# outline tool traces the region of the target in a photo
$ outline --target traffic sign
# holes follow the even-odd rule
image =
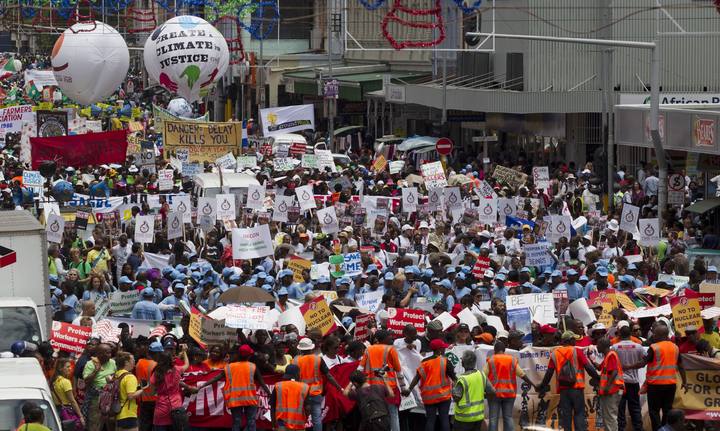
[[[668,186],[671,191],[684,191],[685,187],[685,177],[680,174],[674,174],[669,176],[668,181]]]
[[[441,138],[437,141],[436,146],[436,151],[441,155],[449,155],[453,150],[453,145],[454,147],[453,141],[448,138]]]

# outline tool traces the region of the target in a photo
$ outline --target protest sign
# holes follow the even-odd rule
[[[550,186],[549,169],[546,165],[541,167],[533,167],[532,172],[533,177],[533,181],[537,189],[548,190]]]
[[[213,224],[217,218],[217,214],[216,209],[217,205],[217,201],[216,197],[199,197],[198,200],[197,210],[197,214],[198,222],[201,217],[207,217],[211,219]]]
[[[518,331],[524,334],[523,341],[532,341],[532,316],[529,308],[516,308],[518,309],[507,310],[507,323],[509,331]]]
[[[236,159],[236,171],[239,172],[243,170],[257,167],[257,157],[252,155],[246,156],[238,156]]]
[[[638,222],[638,228],[640,235],[640,239],[638,243],[641,246],[646,246],[653,247],[658,245],[660,238],[659,218],[652,218],[650,219],[640,219]]]
[[[336,325],[334,317],[324,297],[320,296],[310,301],[305,303],[300,306],[300,310],[306,323],[306,328],[309,329],[316,328],[320,330],[323,336],[324,336],[336,329]]]
[[[222,123],[218,122],[212,122],[204,123],[188,121],[163,121],[164,130],[163,143],[165,150],[172,154],[177,147],[186,148],[188,152],[188,160],[194,162],[206,162],[215,163],[217,159],[229,153],[238,151],[241,140],[241,123],[233,122]]]
[[[454,317],[448,312],[443,312],[434,319],[433,320],[433,321],[437,321],[441,323],[443,327],[443,331],[447,330],[449,328],[453,325],[457,323],[457,319]]]
[[[386,158],[381,154],[374,162],[372,166],[372,168],[375,173],[379,173],[383,171],[384,171],[388,164],[388,162]]]
[[[428,208],[432,211],[439,210],[442,206],[443,202],[444,188],[428,188]]]
[[[305,185],[307,186],[296,187],[295,191],[300,207],[301,211],[306,211],[317,208],[312,187],[312,185]]]
[[[527,175],[521,172],[503,166],[497,165],[494,170],[492,177],[513,187],[517,187],[523,184],[527,181]]]
[[[716,378],[720,373],[720,363],[717,359],[704,357],[696,355],[690,355],[682,354],[681,358],[685,381],[684,390],[680,389],[675,392],[673,407],[684,410],[686,419],[701,421],[717,421],[720,416],[720,378]]]
[[[44,179],[39,171],[34,171],[24,170],[22,177],[22,185],[25,187],[42,187],[44,183]]]
[[[675,287],[680,287],[685,285],[689,283],[689,276],[684,276],[672,274],[667,274],[663,273],[658,275],[658,281],[665,282]]]
[[[311,103],[304,105],[295,105],[260,109],[260,120],[263,136],[268,137],[310,129],[315,129],[314,107]]]
[[[294,196],[276,195],[275,196],[272,216],[272,220],[282,222],[288,222],[288,213],[294,202]]]
[[[355,340],[360,341],[364,341],[368,339],[370,334],[370,329],[369,327],[371,323],[375,323],[375,315],[372,313],[368,314],[358,315],[355,320],[355,325],[354,332]]]
[[[567,290],[553,290],[553,296],[555,305],[556,315],[560,316],[566,314],[569,305],[569,301],[568,294]]]
[[[4,143],[6,134],[20,132],[24,123],[29,123],[33,121],[33,111],[31,105],[18,105],[0,109],[0,143]]]
[[[54,161],[61,166],[71,166],[77,168],[81,168],[91,165],[97,165],[115,163],[122,164],[126,162],[127,134],[125,130],[78,135],[47,137],[30,137],[32,165],[33,169],[37,169],[43,161],[50,160]]]
[[[225,379],[220,379],[212,384],[203,387],[193,394],[184,396],[183,403],[183,410],[187,412],[189,425],[192,427],[227,428],[228,429],[232,427],[232,417],[225,405],[223,390],[225,383]],[[212,370],[208,371],[200,371],[186,372],[182,374],[182,381],[187,385],[193,387],[201,387],[205,383],[210,381],[223,371],[221,370]]]
[[[370,291],[363,293],[359,293],[355,295],[355,300],[359,308],[370,311],[370,312],[374,313],[378,311],[382,303],[382,299],[384,292],[383,290],[376,290],[374,291]]]
[[[624,203],[623,206],[620,221],[619,227],[627,232],[632,233],[636,232],[640,208],[636,206],[626,203]]]
[[[337,172],[332,153],[330,150],[322,150],[316,149],[315,154],[317,158],[318,169],[325,171],[329,168],[332,173]]]
[[[134,241],[141,243],[149,244],[154,242],[154,235],[155,215],[137,215],[136,218],[136,222],[134,236]]]
[[[522,308],[529,308],[534,320],[541,324],[554,324],[557,320],[555,316],[555,305],[552,293],[530,293],[532,294],[512,295],[508,295],[506,300],[507,310]]]
[[[273,245],[268,224],[263,224],[255,227],[242,229],[232,229],[232,239],[233,259],[253,259],[268,256],[273,254]]]
[[[478,256],[477,260],[473,268],[472,272],[475,278],[479,280],[483,278],[485,271],[490,268],[490,257]]]
[[[215,162],[216,166],[221,169],[235,169],[237,161],[233,153],[230,152],[216,159]]]
[[[497,199],[492,199],[480,198],[480,202],[478,208],[478,219],[482,224],[486,224],[491,225],[497,222]]]
[[[412,324],[417,330],[419,336],[425,333],[425,312],[420,310],[403,308],[395,308],[389,307],[387,311],[388,320],[387,325],[387,329],[397,337],[402,336],[402,329],[408,324]]]
[[[405,213],[409,213],[416,212],[419,198],[418,197],[418,191],[416,187],[403,187],[402,190],[402,211]]]
[[[169,212],[167,218],[167,239],[170,240],[183,237],[183,229],[182,214],[175,212]]]
[[[602,306],[602,310],[600,316],[596,318],[598,322],[602,324],[607,328],[611,327],[613,322],[613,318],[610,314],[614,308],[617,308],[617,302],[614,289],[607,289],[602,291],[592,291],[589,295],[589,305],[595,306],[600,305]]]
[[[258,210],[263,208],[266,195],[266,190],[265,185],[249,185],[248,187],[247,200],[246,204],[247,208]]]
[[[113,315],[128,314],[132,311],[134,306],[140,299],[140,291],[136,290],[126,291],[128,292],[117,291],[113,292],[110,298],[110,309]]]
[[[286,263],[286,268],[293,272],[293,281],[299,283],[304,283],[303,271],[310,271],[313,265],[312,261],[301,258],[297,256],[291,256],[290,259]]]
[[[296,164],[295,159],[286,157],[278,157],[273,160],[273,170],[277,172],[281,172],[293,170]]]
[[[53,321],[51,329],[50,342],[54,350],[55,349],[80,355],[84,352],[85,346],[92,333],[92,328],[74,325],[65,322]]]
[[[329,234],[333,234],[339,232],[339,224],[336,211],[334,205],[323,209],[318,209],[316,214],[321,226],[322,233]]]
[[[272,328],[267,325],[265,316],[269,311],[269,306],[246,306],[234,304],[227,305],[227,313],[225,319],[225,326],[232,328],[236,328],[255,330],[260,329],[269,330]]]
[[[514,198],[497,198],[498,206],[498,213],[500,217],[503,221],[506,216],[510,216],[515,217],[516,215],[516,202]],[[490,197],[485,199],[491,199]]]
[[[618,303],[621,307],[628,311],[633,311],[637,309],[637,306],[625,293],[616,291],[615,296]]]
[[[428,189],[433,188],[440,188],[447,187],[448,184],[442,164],[440,161],[435,161],[437,162],[428,163],[421,165],[421,172],[425,182],[425,185]]]
[[[712,283],[705,281],[700,284],[699,289],[699,293],[711,293],[715,295],[715,299],[714,306],[720,307],[720,284]]]
[[[389,165],[389,171],[391,175],[400,173],[404,167],[405,165],[405,161],[403,160],[398,160],[394,161],[391,161]]]
[[[343,269],[344,275],[349,276],[361,275],[363,269],[361,259],[361,252],[352,252],[344,255],[344,262]]]
[[[235,220],[236,216],[235,194],[217,194],[216,197],[216,214],[217,220],[223,221],[230,220]]]
[[[158,181],[158,187],[160,191],[165,191],[172,190],[174,186],[174,171],[171,169],[162,169],[157,171]]]
[[[548,243],[546,242],[541,242],[534,244],[524,244],[523,249],[525,256],[525,266],[537,266],[539,267],[553,265],[555,262],[549,252]]]
[[[183,215],[183,223],[192,223],[192,209],[190,199],[190,195],[172,195],[169,202],[172,211],[178,212]]]
[[[444,193],[444,200],[447,205],[449,209],[462,208],[463,203],[460,191],[458,187],[446,187],[443,189]]]
[[[176,115],[165,109],[159,106],[153,104],[153,114],[154,126],[156,133],[162,134],[164,131],[164,121],[174,121],[197,122],[205,122],[209,121],[209,112],[207,112],[203,115],[194,119],[181,117]]]
[[[46,229],[47,241],[52,243],[61,244],[65,227],[65,221],[63,217],[59,215],[54,214],[50,214],[47,218],[46,223]]]
[[[685,336],[685,329],[689,326],[693,326],[700,329],[703,325],[701,315],[701,310],[698,298],[691,298],[687,296],[682,297],[674,297],[670,298],[670,303],[675,329],[680,336]]]
[[[319,165],[318,163],[318,159],[316,154],[303,154],[301,157],[301,167],[307,169],[318,169]]]

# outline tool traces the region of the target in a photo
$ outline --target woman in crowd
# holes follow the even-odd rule
[[[75,397],[71,379],[73,372],[73,365],[69,359],[65,358],[61,358],[56,362],[55,373],[50,384],[54,402],[59,412],[61,420],[66,421],[72,421],[75,425],[75,431],[82,431],[85,424],[80,407]]]

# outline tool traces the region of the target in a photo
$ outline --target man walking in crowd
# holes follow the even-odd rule
[[[619,340],[616,344],[612,345],[611,350],[617,353],[623,373],[624,391],[623,389],[618,409],[618,429],[622,430],[626,430],[626,406],[630,417],[633,431],[642,431],[642,417],[640,399],[640,386],[638,373],[638,369],[629,369],[629,367],[641,361],[645,355],[645,350],[642,345],[632,341],[631,329],[630,322],[623,320],[617,323],[617,333]]]
[[[488,382],[485,373],[476,369],[477,358],[474,352],[470,351],[466,351],[463,355],[461,361],[462,366],[465,370],[465,373],[459,376],[452,391],[452,398],[455,403],[453,430],[458,431],[481,431],[483,422],[485,418],[485,397],[493,393],[493,387]]]

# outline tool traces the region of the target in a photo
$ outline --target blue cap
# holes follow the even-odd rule
[[[179,264],[177,266],[176,264],[175,270],[180,271],[178,272],[184,273],[186,272],[188,268],[185,265]]]
[[[275,280],[274,277],[268,275],[268,276],[265,277],[265,283],[270,284],[274,284]]]
[[[712,265],[710,266],[708,266],[707,272],[715,272],[717,273],[718,271],[716,266]]]
[[[609,276],[608,275],[608,271],[607,268],[603,267],[599,267],[597,268],[597,272],[600,276],[605,277]]]
[[[330,281],[329,277],[325,275],[322,275],[318,277],[317,282],[319,284],[330,283]]]
[[[268,284],[264,284],[260,287],[264,290],[269,293],[271,293],[273,289],[274,288],[270,285]]]
[[[556,270],[552,272],[551,277],[562,277],[562,273],[558,270]]]
[[[173,268],[169,266],[162,268],[161,273],[163,276],[167,276],[169,274],[173,271]]]
[[[177,281],[172,284],[172,289],[179,289],[186,290],[186,285],[180,281]]]
[[[147,272],[150,268],[144,266],[140,266],[136,271],[136,275],[142,273]]]
[[[577,271],[574,269],[570,269],[567,271],[567,275],[569,276],[573,276],[578,275]]]
[[[133,282],[130,278],[126,276],[122,276],[119,280],[118,283],[121,284],[132,284]]]
[[[153,341],[149,346],[149,351],[155,353],[159,353],[164,352],[163,344],[158,341]]]
[[[393,281],[394,279],[395,278],[393,273],[391,272],[386,272],[384,276],[384,280],[389,281]]]
[[[637,268],[635,264],[636,263],[629,263],[627,267],[628,270],[637,270]]]
[[[200,268],[200,264],[197,262],[192,262],[189,266],[189,270],[191,271],[195,271],[199,269]]]
[[[51,289],[51,293],[57,296],[62,295],[62,290],[56,287],[52,286]]]
[[[585,275],[583,275],[579,277],[579,281],[589,281],[588,277]]]
[[[439,285],[447,289],[451,289],[452,287],[452,283],[447,279],[442,279],[444,280],[440,281]]]
[[[184,277],[183,274],[176,270],[173,270],[170,274],[170,278],[174,280],[182,279]]]
[[[288,295],[289,294],[287,288],[285,287],[281,287],[279,291],[277,293],[278,296]]]
[[[553,270],[552,272],[552,269],[548,268],[546,268],[543,273],[544,274],[552,274]]]
[[[506,275],[510,272],[509,271],[508,269],[503,267],[504,268],[501,268],[498,272]]]
[[[423,272],[423,277],[433,277],[434,274],[433,270],[429,269],[425,269]]]
[[[197,281],[198,279],[199,281],[202,276],[203,275],[199,272],[192,272],[191,275],[191,277]]]
[[[346,277],[343,277],[339,279],[337,283],[341,285],[345,284],[346,285],[350,285],[352,284],[352,280],[350,278]]]
[[[368,265],[366,272],[369,272],[378,271],[378,269],[376,265],[375,264],[372,264]]]
[[[412,265],[405,268],[405,273],[409,274],[418,275],[420,274],[420,270],[419,269],[417,266]]]
[[[345,316],[344,318],[343,316],[341,323],[342,321],[343,326],[348,327],[351,325],[352,325],[353,321],[351,317],[347,316]]]
[[[150,287],[147,287],[143,289],[141,293],[143,297],[151,297],[155,295],[155,294],[154,290]]]
[[[535,287],[536,286],[532,283],[530,282],[526,282],[521,286],[526,287],[531,289]]]
[[[284,277],[289,276],[293,276],[293,272],[291,270],[287,269],[284,269],[280,271],[277,276],[278,279],[282,279]]]
[[[254,268],[254,272],[260,272],[265,270],[264,266],[263,265],[259,265]]]
[[[209,263],[202,263],[200,266],[200,272],[202,273],[206,273],[212,271],[213,269],[212,265]]]
[[[456,275],[456,279],[463,280],[467,279],[466,278],[466,277],[465,273],[461,272]]]
[[[504,273],[499,273],[495,275],[495,280],[505,281],[506,277]]]
[[[233,274],[234,272],[233,268],[228,267],[224,267],[222,271],[222,277],[227,277]]]
[[[608,259],[600,259],[597,261],[597,265],[600,266],[602,266],[607,268],[607,267],[609,264],[610,263]]]
[[[59,279],[57,275],[51,274],[49,276],[49,282],[52,283],[58,283]]]
[[[619,277],[619,281],[631,284],[633,284],[634,281],[634,277],[631,276],[626,274]]]
[[[469,274],[472,270],[473,269],[469,266],[465,265],[461,267],[461,271],[467,274]]]
[[[454,266],[450,266],[446,268],[446,274],[452,274],[456,273],[456,268]]]
[[[257,272],[256,277],[259,279],[265,279],[268,275],[265,271],[258,273]]]
[[[527,267],[523,267],[520,269],[520,273],[529,273],[530,271],[531,270]]]
[[[241,280],[241,278],[239,274],[234,274],[230,276],[228,280],[231,283],[239,283]]]
[[[244,285],[254,287],[256,286],[257,282],[256,278],[252,278],[248,280],[244,283]]]

